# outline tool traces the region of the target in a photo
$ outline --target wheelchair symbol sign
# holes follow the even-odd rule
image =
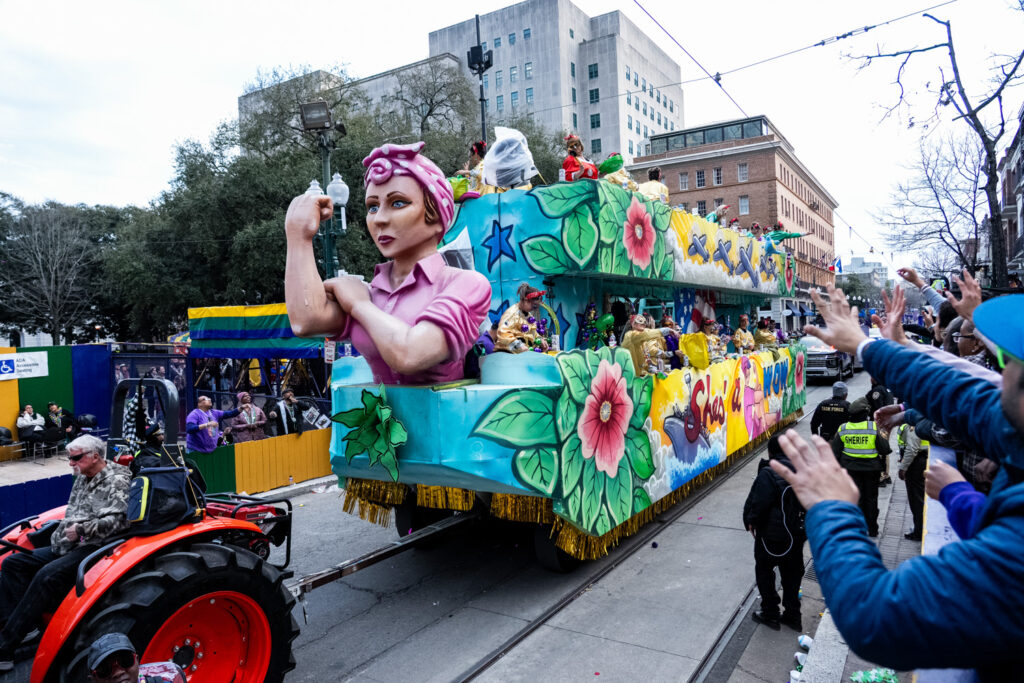
[[[15,374],[15,364],[13,359],[10,360],[6,359],[4,360],[0,360],[0,376],[9,375]]]

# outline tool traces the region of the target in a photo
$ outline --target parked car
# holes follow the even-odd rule
[[[839,350],[815,337],[809,335],[800,341],[807,346],[805,365],[807,378],[818,377],[841,379],[854,374],[854,361],[852,356]]]

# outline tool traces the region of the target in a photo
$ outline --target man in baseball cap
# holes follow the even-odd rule
[[[119,633],[108,633],[95,640],[90,647],[87,662],[93,683],[137,683],[139,679],[139,661],[135,648],[130,640],[126,635]]]

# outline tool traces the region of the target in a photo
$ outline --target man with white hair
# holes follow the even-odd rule
[[[83,435],[70,442],[66,448],[69,463],[76,475],[64,517],[51,536],[50,545],[30,552],[16,552],[6,557],[0,571],[0,673],[13,669],[14,650],[29,632],[40,625],[43,614],[55,610],[73,585],[79,563],[108,539],[129,527],[126,513],[130,483],[129,469],[105,458],[106,447],[103,441],[93,435]]]

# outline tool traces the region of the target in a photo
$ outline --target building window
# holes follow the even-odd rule
[[[646,117],[647,113],[647,105],[645,101],[642,106],[642,112]]]
[[[527,81],[532,79],[532,62],[526,62],[524,66],[524,77]]]
[[[707,214],[706,205],[706,200],[697,200],[697,211],[699,215],[703,216]]]
[[[518,79],[518,66],[510,66],[509,69],[509,79],[510,83],[516,83]]]
[[[705,183],[705,170],[698,170],[695,172],[696,186],[698,188],[704,188],[706,184]],[[703,214],[703,210],[701,213]]]
[[[628,105],[632,104],[632,96],[630,91],[627,91],[626,102],[627,106]]]
[[[660,90],[656,92],[656,94],[655,98],[657,103],[659,104],[661,103],[661,99]]]
[[[572,117],[572,121],[573,128],[575,131],[578,127],[577,118],[577,114],[573,112]]]
[[[633,130],[633,120],[631,115],[627,115],[627,129],[631,131]]]
[[[485,111],[489,111],[489,99],[485,99]]]
[[[595,114],[590,114],[590,128],[593,129],[600,128],[601,124],[600,119],[600,114],[599,113]]]
[[[577,98],[576,89],[572,87],[571,92],[571,100],[574,105],[577,102]]]
[[[482,51],[485,52],[487,51],[487,41],[484,41],[481,43]]]
[[[600,98],[599,89],[595,88],[589,90],[589,102],[592,104],[599,102]]]
[[[737,166],[737,178],[738,182],[747,182],[749,177],[748,170],[748,163],[739,163]]]
[[[685,191],[689,189],[689,181],[688,172],[679,172],[679,191]]]
[[[662,122],[660,113],[661,112],[657,113],[657,122],[660,126]]]
[[[533,88],[526,88],[525,92],[526,104],[532,105],[534,101],[534,93]]]
[[[502,70],[497,70],[495,73],[495,83],[496,89],[501,89],[503,82],[503,74]]]
[[[674,131],[674,122],[670,122],[670,126],[669,129],[670,131]]]
[[[570,62],[570,68],[571,78],[575,79],[576,75],[576,67],[574,62]]]
[[[524,41],[529,41],[531,38],[531,29],[529,28],[524,28],[523,31],[523,37]]]
[[[636,111],[640,111],[640,101],[638,97],[634,99],[634,107]]]
[[[511,94],[511,100],[510,98],[511,107],[514,111],[517,108],[519,100],[519,92],[514,90]]]
[[[674,112],[674,102],[671,100],[669,100],[669,110],[670,112]]]
[[[493,45],[495,49],[500,48],[501,46],[501,38],[496,36],[493,40]]]
[[[594,155],[600,154],[602,150],[601,141],[599,138],[591,140],[591,154]]]
[[[598,77],[598,63],[588,64],[588,76],[591,80]]]
[[[648,128],[645,124],[643,131],[644,138],[647,138],[649,134],[648,132]]]
[[[681,207],[684,212],[688,212],[689,210],[689,203],[687,202],[682,202]]]
[[[650,109],[649,115],[652,122],[655,121],[655,112],[653,106]]]
[[[633,156],[634,151],[634,147],[633,142],[634,141],[630,140],[628,142],[628,153]]]
[[[625,74],[627,82],[630,80],[631,76],[630,68],[627,64],[625,67]]]
[[[647,91],[647,85],[645,77],[644,79],[641,79],[641,90],[646,93]]]
[[[510,46],[515,44],[516,42],[516,35],[515,33],[512,33],[508,34],[508,42]]]
[[[633,79],[634,85],[635,87],[639,85],[639,78],[638,73],[634,71]]]
[[[569,30],[569,32],[570,38],[573,39],[574,37],[574,31],[571,27]]]
[[[721,167],[713,168],[713,184],[716,186],[721,185],[723,176]]]
[[[503,95],[496,95],[496,109],[500,112],[504,111],[504,102]]]
[[[489,86],[489,83],[488,74],[484,73],[483,76],[482,81],[484,89],[487,90]]]

